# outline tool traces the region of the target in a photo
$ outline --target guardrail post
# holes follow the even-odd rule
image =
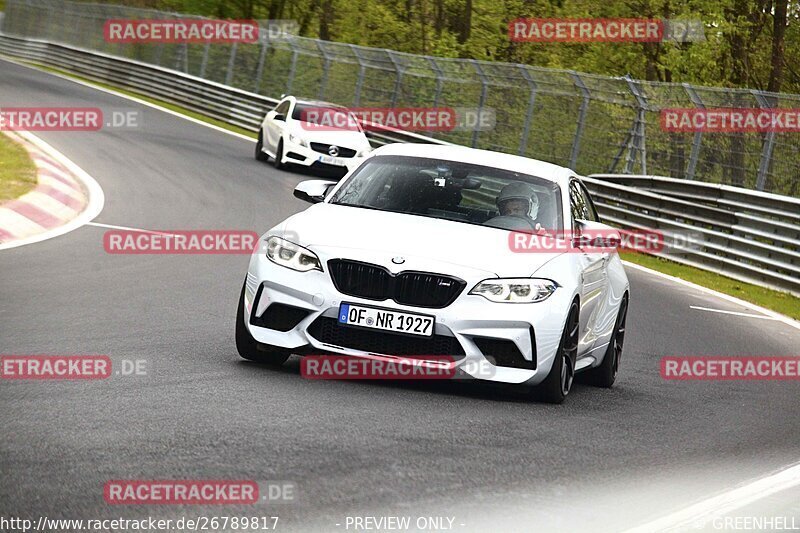
[[[77,12],[75,20],[75,23],[73,27],[73,37],[71,41],[74,45],[80,42],[81,32],[80,27],[81,29],[81,24],[83,17],[83,15]]]
[[[24,35],[28,37],[35,37],[34,31],[35,23],[35,19],[33,11],[32,2],[26,0],[26,21]]]
[[[156,49],[155,59],[154,57],[153,63],[160,66],[164,48],[164,43],[162,42],[160,43],[159,43]]]
[[[530,88],[530,92],[528,104],[525,121],[518,151],[518,155],[524,156],[526,152],[529,134],[534,111],[537,90],[537,86],[530,73],[525,65],[518,65],[518,67],[522,73]]]
[[[629,145],[631,136],[630,130],[626,136],[625,140],[620,146],[620,147],[607,170],[607,173],[612,174],[616,172],[616,169],[622,156],[626,149]]]
[[[202,58],[201,63],[199,74],[200,78],[206,79],[206,70],[208,62],[210,44],[208,41],[205,45]]]
[[[441,94],[443,87],[444,75],[442,70],[439,66],[434,57],[427,56],[428,60],[433,67],[436,72],[436,87],[434,95],[433,106],[434,108],[438,107]]]
[[[581,92],[583,97],[579,112],[578,122],[574,138],[570,156],[570,168],[576,169],[579,155],[580,143],[585,124],[585,120],[591,96],[589,91],[578,74],[574,71],[570,71],[571,76],[575,84]]]
[[[396,75],[395,83],[392,94],[391,103],[391,107],[396,108],[399,97],[399,93],[400,93],[403,75],[403,71],[400,65],[394,56],[391,50],[385,50],[393,65],[395,69]]]
[[[636,101],[637,107],[637,115],[633,130],[633,134],[629,156],[626,162],[625,174],[631,174],[637,157],[641,157],[641,173],[647,175],[647,161],[645,132],[647,103],[646,99],[641,92],[638,82],[626,75],[624,78],[628,86]],[[634,149],[636,153],[632,153]]]
[[[692,143],[692,147],[690,153],[690,157],[686,171],[686,179],[694,180],[703,136],[701,131],[697,131],[694,135]],[[694,106],[699,109],[705,109],[705,106],[702,100],[692,86],[687,83],[683,83],[682,86],[687,93]]]
[[[292,49],[292,58],[290,62],[290,67],[289,74],[287,80],[286,90],[286,94],[291,94],[295,76],[296,71],[296,67],[298,56],[298,52],[293,43],[289,41],[290,46]]]
[[[349,44],[350,47],[353,53],[356,58],[359,65],[359,71],[355,87],[354,97],[352,105],[356,107],[360,105],[361,94],[364,80],[366,67],[365,66],[361,59],[358,49],[355,45]]]
[[[180,52],[176,56],[176,65],[175,70],[180,70],[185,73],[188,73],[188,43],[181,43],[180,48]]]
[[[757,191],[764,191],[771,161],[775,142],[775,130],[771,127],[764,138],[761,157],[758,170],[756,185]],[[775,107],[772,101],[765,96],[761,91],[751,90],[752,93],[756,99],[759,105],[763,109],[769,109]]]
[[[330,65],[330,58],[325,50],[323,46],[323,41],[318,41],[316,42],[318,50],[322,53],[323,59],[323,70],[322,79],[321,79],[317,97],[319,99],[324,99],[324,95],[326,91],[328,81]]]
[[[233,86],[233,76],[235,64],[236,54],[238,41],[234,41],[231,47],[228,64],[226,77],[225,80],[225,84],[229,86]]]
[[[261,39],[261,46],[259,56],[258,64],[256,74],[256,79],[253,92],[257,94],[259,93],[261,83],[262,79],[266,53],[268,46],[268,38]]]
[[[481,81],[481,93],[479,99],[477,114],[478,117],[482,116],[482,112],[486,101],[488,90],[488,82],[479,62],[473,59],[471,62],[479,76]],[[478,145],[478,141],[480,130],[480,128],[476,126],[472,133],[471,146],[475,149]]]

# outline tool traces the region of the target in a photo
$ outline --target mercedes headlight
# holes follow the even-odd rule
[[[323,271],[318,256],[308,249],[276,236],[272,236],[267,239],[267,247],[266,256],[273,262],[277,264],[297,271],[306,272],[313,270]]]
[[[367,148],[357,152],[356,157],[362,158],[360,157],[365,157],[371,153],[372,152],[372,148]]]
[[[526,278],[510,278],[498,279],[488,279],[480,282],[468,293],[481,296],[493,302],[508,303],[534,303],[543,301],[552,295],[558,286],[555,282],[546,279]]]
[[[297,144],[303,147],[308,147],[308,144],[306,140],[298,135],[290,133],[288,136],[289,141],[292,143]]]

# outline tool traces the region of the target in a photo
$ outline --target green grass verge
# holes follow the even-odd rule
[[[35,187],[37,183],[37,173],[36,168],[26,149],[6,135],[0,133],[0,202],[2,202],[16,198],[26,193]]]
[[[720,292],[733,296],[796,319],[800,321],[800,298],[784,292],[777,291],[740,281],[690,266],[677,263],[669,260],[640,253],[624,252],[620,253],[622,259]]]
[[[214,119],[174,104],[143,95],[139,93],[79,76],[73,74],[69,72],[32,62],[21,61],[44,71],[55,73],[102,88],[110,90],[148,102],[203,122],[255,139],[257,139],[257,134],[248,130]]]

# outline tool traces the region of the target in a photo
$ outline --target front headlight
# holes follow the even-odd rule
[[[546,279],[526,278],[511,278],[501,279],[489,279],[479,282],[468,294],[479,295],[493,302],[510,303],[534,303],[543,301],[553,294],[558,286],[555,282]]]
[[[357,152],[356,157],[365,157],[371,153],[372,152],[372,148],[371,147],[359,151]]]
[[[273,262],[277,264],[297,271],[306,272],[313,270],[323,271],[318,257],[310,250],[286,240],[275,236],[272,236],[267,239],[267,247],[266,256]]]
[[[298,135],[290,133],[288,136],[289,141],[292,143],[297,144],[303,147],[308,147],[308,145],[307,141]]]

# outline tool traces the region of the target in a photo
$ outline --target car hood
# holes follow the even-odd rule
[[[509,246],[509,231],[465,223],[420,216],[324,203],[320,203],[290,217],[272,232],[283,232],[285,237],[320,254],[323,261],[335,257],[342,257],[381,264],[395,271],[404,270],[440,271],[449,265],[456,267],[466,275],[465,270],[480,271],[488,277],[528,277],[548,262],[562,253],[514,253]],[[392,264],[390,260],[399,256],[406,260],[402,267]]]

